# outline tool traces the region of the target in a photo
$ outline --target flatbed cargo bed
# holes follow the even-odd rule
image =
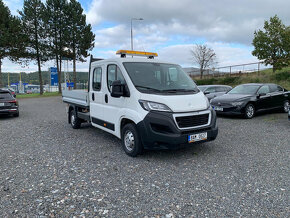
[[[62,96],[63,102],[70,104],[71,104],[88,108],[89,106],[89,95],[87,90],[63,90],[62,92]]]

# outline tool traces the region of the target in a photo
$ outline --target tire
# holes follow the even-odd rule
[[[131,123],[128,124],[126,124],[122,129],[122,133],[121,131],[122,137],[121,136],[122,142],[122,146],[126,154],[132,157],[136,157],[137,155],[142,153],[143,149],[143,146],[141,142],[140,137],[135,125]]]
[[[255,115],[255,106],[252,104],[250,103],[246,105],[245,109],[245,113],[244,115],[246,119],[250,119],[254,117]]]
[[[13,114],[13,117],[19,117],[19,112],[15,113],[17,114]]]
[[[81,121],[77,116],[74,110],[71,110],[70,113],[70,123],[73,129],[79,129],[81,125]]]
[[[286,100],[283,105],[283,110],[285,113],[289,113],[288,112],[290,108],[290,105],[288,100]]]

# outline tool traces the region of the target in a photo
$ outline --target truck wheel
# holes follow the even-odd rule
[[[250,119],[254,117],[255,113],[255,108],[253,104],[249,103],[249,105],[248,103],[245,109],[245,118]]]
[[[79,129],[81,125],[81,121],[76,115],[75,111],[73,110],[71,110],[70,113],[70,122],[73,129]]]
[[[142,153],[143,147],[143,146],[141,142],[140,137],[136,128],[134,124],[129,123],[124,126],[122,130],[122,146],[126,154],[132,157],[136,157],[137,155]]]

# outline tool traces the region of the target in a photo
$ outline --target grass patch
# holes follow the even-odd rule
[[[285,88],[289,90],[290,90],[290,67],[288,67],[281,70],[277,70],[274,74],[271,69],[264,70],[262,71],[258,74],[257,72],[237,77],[223,76],[225,77],[219,77],[200,79],[196,78],[195,81],[196,81],[198,85],[209,85],[216,84],[229,85],[234,87],[240,84],[249,83],[274,83],[280,85]]]
[[[33,98],[46,97],[61,96],[61,94],[57,92],[46,92],[44,93],[43,94],[43,95],[38,94],[40,93],[24,94],[17,94],[16,97],[17,99],[28,98]]]

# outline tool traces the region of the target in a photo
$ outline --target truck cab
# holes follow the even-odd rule
[[[82,93],[78,90],[74,91],[63,91],[63,101],[69,104],[68,119],[73,128],[79,128],[82,122],[90,122],[94,126],[112,134],[121,139],[123,148],[126,153],[131,156],[136,156],[141,153],[143,149],[155,149],[166,148],[171,149],[197,142],[202,142],[214,140],[217,136],[218,132],[218,128],[216,122],[216,114],[212,109],[207,99],[192,80],[182,69],[179,65],[154,59],[158,55],[155,53],[122,50],[117,52],[122,57],[118,58],[103,60],[97,60],[91,59],[89,75],[89,87],[87,93]],[[137,58],[134,56],[144,56]]]

